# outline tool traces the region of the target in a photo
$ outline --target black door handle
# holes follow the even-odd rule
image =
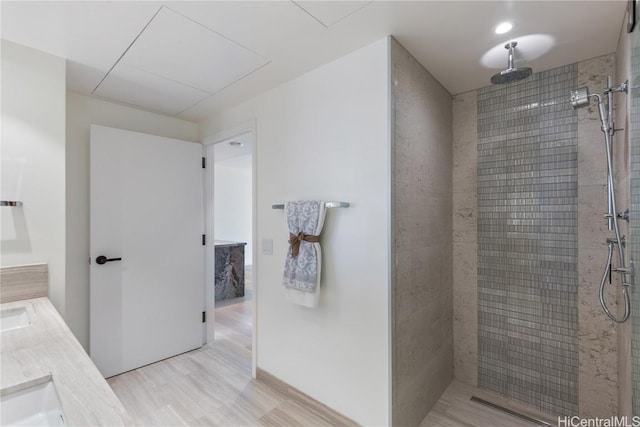
[[[116,261],[120,261],[123,259],[121,258],[108,258],[105,256],[101,256],[103,255],[96,257],[96,263],[100,265],[104,264],[108,262]]]

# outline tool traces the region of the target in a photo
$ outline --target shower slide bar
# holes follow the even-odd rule
[[[614,232],[614,237],[606,238],[607,248],[607,258],[600,283],[599,290],[599,297],[600,303],[607,316],[616,323],[623,323],[627,321],[631,313],[630,288],[634,278],[633,266],[627,268],[624,250],[625,242],[625,237],[620,234],[618,219],[629,220],[629,213],[628,209],[622,212],[617,211],[614,173],[613,168],[613,137],[616,131],[613,116],[613,94],[619,92],[628,93],[628,81],[618,86],[612,86],[612,77],[607,76],[607,86],[602,96],[598,94],[589,94],[589,87],[582,87],[570,92],[570,102],[574,110],[590,105],[591,99],[596,99],[601,126],[604,137],[607,171],[607,212],[604,216],[607,222],[609,230]],[[612,283],[611,276],[613,272],[621,274],[621,280],[623,303],[623,313],[619,318],[611,311],[605,299],[604,290],[606,282]],[[613,267],[613,256],[617,252],[619,267]]]
[[[325,208],[346,208],[350,207],[350,203],[346,202],[325,202]],[[285,208],[285,204],[273,204],[271,209],[283,209]]]

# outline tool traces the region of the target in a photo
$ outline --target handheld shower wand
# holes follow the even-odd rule
[[[617,87],[611,88],[611,77],[607,81],[607,100],[606,105],[601,96],[597,94],[590,94],[587,86],[571,92],[571,104],[574,109],[581,108],[589,105],[591,98],[596,98],[602,131],[604,135],[607,166],[607,203],[608,207],[606,217],[608,224],[608,229],[614,231],[615,238],[607,239],[608,251],[607,261],[603,273],[599,290],[599,299],[604,311],[610,319],[617,323],[622,323],[628,320],[631,310],[631,305],[629,293],[630,281],[627,277],[632,276],[633,270],[625,266],[624,244],[624,237],[620,233],[618,222],[618,217],[624,217],[623,213],[618,214],[616,206],[615,183],[613,171],[612,148],[612,137],[615,132],[612,115],[612,93],[617,92],[627,92],[627,82]],[[604,287],[608,277],[611,284],[611,272],[616,272],[621,274],[624,305],[623,315],[619,318],[614,315],[608,307],[604,298]],[[619,267],[613,267],[612,262],[614,246],[617,246]]]

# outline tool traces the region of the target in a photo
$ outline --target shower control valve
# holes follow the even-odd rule
[[[620,212],[617,213],[617,218],[629,221],[629,209],[625,209],[624,211]]]
[[[607,244],[618,244],[618,239],[614,237],[612,238],[607,238],[606,241]],[[620,242],[624,248],[625,244],[626,246],[626,240],[625,236],[622,236],[620,239]]]

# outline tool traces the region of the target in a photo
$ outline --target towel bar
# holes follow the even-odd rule
[[[0,201],[0,206],[5,207],[5,206],[12,207],[19,207],[23,205],[23,202],[19,201]]]
[[[350,206],[350,203],[346,202],[325,202],[325,208],[346,208]],[[286,205],[282,204],[274,204],[273,206],[272,204],[272,209],[284,209]]]

